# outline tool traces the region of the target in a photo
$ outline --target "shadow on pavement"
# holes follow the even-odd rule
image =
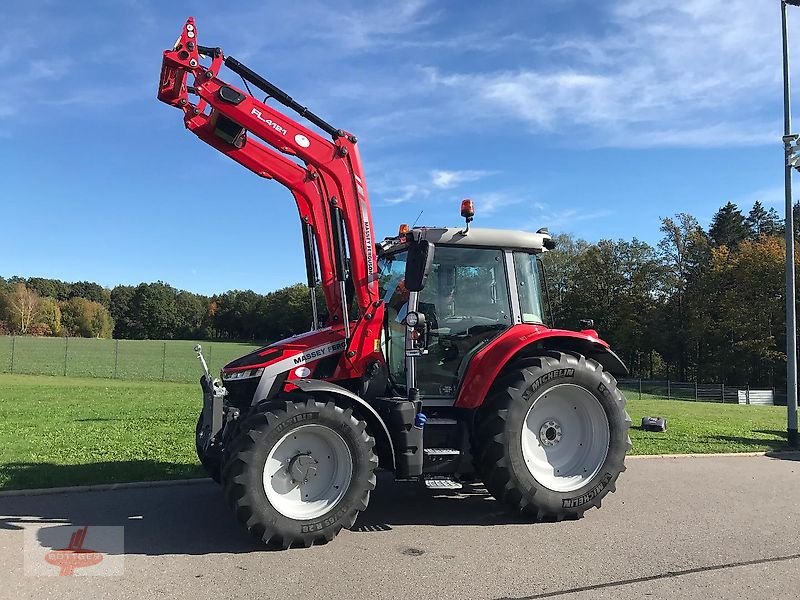
[[[771,451],[766,453],[766,456],[770,458],[779,460],[798,461],[800,462],[800,451],[792,450],[787,450],[783,451]]]
[[[266,550],[251,538],[235,520],[216,484],[204,480],[180,485],[24,496],[0,496],[0,530],[19,530],[31,526],[87,525],[92,526],[124,526],[125,554],[151,555],[233,553],[246,553]],[[390,473],[379,473],[377,489],[373,492],[369,508],[361,515],[354,528],[354,532],[377,535],[401,525],[434,525],[487,526],[512,523],[525,523],[523,519],[509,513],[478,485],[468,485],[459,492],[434,495],[414,483],[395,483]],[[63,537],[43,528],[37,534],[42,545],[63,543]]]
[[[431,492],[418,483],[396,483],[390,474],[382,473],[378,480],[378,486],[372,496],[369,507],[358,519],[354,531],[361,532],[385,531],[399,525],[417,525],[440,526],[456,525],[467,526],[487,526],[505,524],[524,523],[531,522],[521,516],[510,513],[483,488],[482,484],[465,484],[463,490],[448,492]]]

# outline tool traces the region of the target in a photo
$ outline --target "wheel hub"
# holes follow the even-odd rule
[[[266,458],[262,480],[268,501],[279,512],[286,517],[297,520],[315,519],[326,513],[345,496],[353,475],[353,457],[347,444],[340,434],[328,426],[319,424],[306,424],[289,431],[273,446]]]
[[[561,441],[563,434],[561,426],[557,421],[551,419],[542,424],[539,433],[539,439],[542,445],[548,447],[552,447],[556,445]]]
[[[530,473],[537,482],[548,489],[558,492],[571,492],[579,489],[595,477],[605,462],[610,445],[610,432],[609,421],[603,406],[591,390],[573,383],[563,383],[551,387],[537,397],[531,405],[526,416],[520,439],[523,457]]]
[[[299,454],[292,458],[289,463],[287,469],[293,483],[300,485],[307,483],[309,479],[316,476],[317,472],[317,467],[318,461],[310,454]]]

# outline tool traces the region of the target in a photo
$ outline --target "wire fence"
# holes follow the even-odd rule
[[[196,343],[200,343],[213,374],[226,363],[255,349],[258,345],[242,343],[175,340],[122,340],[17,336],[0,336],[0,373],[119,379],[130,380],[149,380],[179,382],[197,382],[202,372],[193,348]]]
[[[196,343],[200,343],[211,370],[215,373],[228,362],[259,347],[249,343],[176,340],[122,340],[17,336],[0,336],[0,373],[178,382],[194,383],[199,380],[201,369],[193,348]],[[785,391],[770,389],[665,380],[627,379],[617,381],[629,397],[653,396],[670,400],[682,400],[739,404],[786,404]]]
[[[637,394],[640,400],[643,395],[654,396],[670,400],[676,400],[738,404],[756,404],[760,405],[785,404],[786,400],[785,391],[780,391],[773,388],[756,388],[727,385],[723,383],[716,384],[692,382],[684,382],[668,380],[652,380],[624,378],[618,380],[619,387],[629,395],[632,393]]]

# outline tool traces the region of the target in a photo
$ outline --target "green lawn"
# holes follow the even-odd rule
[[[21,336],[16,337],[0,336],[0,373],[81,377],[111,378],[138,381],[145,380],[183,382],[198,382],[202,370],[192,348],[198,342],[183,340],[119,340],[72,338],[56,338]],[[210,367],[215,373],[228,362],[255,349],[259,345],[229,342],[210,342],[202,341],[203,350]]]
[[[0,375],[0,487],[13,488],[44,487],[202,476],[193,448],[194,429],[200,404],[200,385],[34,376]]]
[[[637,394],[629,393],[628,411],[633,421],[630,436],[633,443],[632,454],[715,453],[765,451],[779,449],[786,445],[786,407],[755,406],[670,400],[643,395],[640,401]],[[642,416],[662,416],[668,419],[668,431],[663,433],[645,432],[640,429]]]
[[[163,383],[16,375],[0,375],[0,488],[28,488],[203,476],[193,449],[194,428],[200,404],[200,390],[197,384]],[[777,449],[784,444],[785,408],[711,404],[642,398],[630,400],[628,407],[635,424],[631,434],[636,454],[735,452]],[[663,434],[639,432],[638,425],[643,415],[661,415],[669,418],[669,431]]]

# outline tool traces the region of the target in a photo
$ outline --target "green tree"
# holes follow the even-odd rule
[[[578,269],[578,260],[590,245],[584,240],[575,238],[568,234],[560,234],[554,237],[556,244],[555,250],[543,254],[543,259],[555,325],[561,326],[567,316],[567,312],[564,302],[565,295],[577,285],[576,276]]]
[[[142,283],[136,287],[130,299],[127,317],[129,319],[128,330],[129,337],[135,339],[173,339],[178,325],[177,311],[175,302],[176,290],[163,282],[157,282],[148,284]]]
[[[794,203],[792,211],[793,217],[793,223],[794,235],[795,239],[800,239],[800,200]]]
[[[711,255],[710,241],[696,219],[687,213],[679,213],[673,218],[663,218],[660,229],[663,235],[658,245],[658,256],[664,268],[662,288],[664,294],[662,306],[653,325],[654,348],[664,360],[668,372],[656,374],[652,360],[649,367],[649,376],[668,376],[670,366],[674,366],[673,375],[686,380],[690,366],[696,369],[699,338],[693,335],[694,329],[693,320],[697,318],[694,301],[702,274],[709,264]]]
[[[132,337],[132,322],[130,313],[131,309],[131,300],[135,291],[135,287],[126,285],[118,285],[111,290],[110,297],[110,313],[115,323],[114,330],[114,338],[125,339]]]
[[[309,288],[303,284],[296,284],[275,291],[259,298],[255,304],[253,320],[256,325],[255,332],[257,339],[274,340],[286,338],[309,330],[312,318]]]
[[[184,339],[196,339],[204,337],[203,328],[204,321],[208,308],[208,299],[200,295],[185,291],[181,291],[176,294],[175,300],[177,319],[177,328],[175,334],[176,337]]]
[[[215,298],[214,305],[215,309],[213,323],[218,336],[230,339],[247,340],[257,339],[257,328],[256,307],[262,296],[251,290],[231,290]],[[280,318],[276,314],[274,318]]]
[[[33,290],[29,288],[22,282],[16,282],[11,287],[6,294],[5,301],[7,317],[13,332],[25,335],[30,327],[36,322],[39,312],[41,304],[41,297]]]
[[[750,231],[750,236],[754,239],[763,236],[771,236],[780,235],[783,229],[783,226],[777,213],[773,207],[768,211],[764,208],[760,201],[756,200],[745,221]]]
[[[26,280],[26,286],[35,291],[42,297],[50,297],[57,301],[62,301],[68,299],[70,295],[71,285],[65,282],[55,279],[36,277],[31,277]]]
[[[732,251],[726,247],[713,250],[711,270],[707,273],[707,300],[711,307],[699,333],[710,341],[709,362],[714,379],[729,384],[773,385],[782,378],[786,358],[783,350],[784,308],[783,282],[784,276],[784,246],[781,239],[773,236],[744,242]]]
[[[62,325],[65,332],[71,336],[93,338],[110,338],[113,331],[113,320],[106,307],[101,304],[82,297],[77,296],[61,303]]]
[[[81,297],[102,304],[107,307],[110,305],[110,291],[96,283],[85,281],[80,281],[71,284],[69,297]]]
[[[728,202],[721,208],[717,212],[714,216],[709,231],[709,235],[715,247],[726,246],[730,248],[735,248],[739,243],[748,238],[750,231],[744,217],[741,212],[735,204]]]
[[[37,318],[37,323],[46,326],[52,335],[60,335],[62,327],[61,318],[61,311],[59,305],[53,297],[46,297],[41,300],[39,314]]]
[[[600,334],[614,345],[628,364],[636,371],[640,371],[652,347],[652,342],[649,327],[658,306],[660,281],[663,277],[663,270],[652,247],[634,238],[631,242],[623,240],[603,240],[590,246],[578,257],[572,286],[565,292],[563,301],[564,325],[576,328],[580,319],[592,318]]]

